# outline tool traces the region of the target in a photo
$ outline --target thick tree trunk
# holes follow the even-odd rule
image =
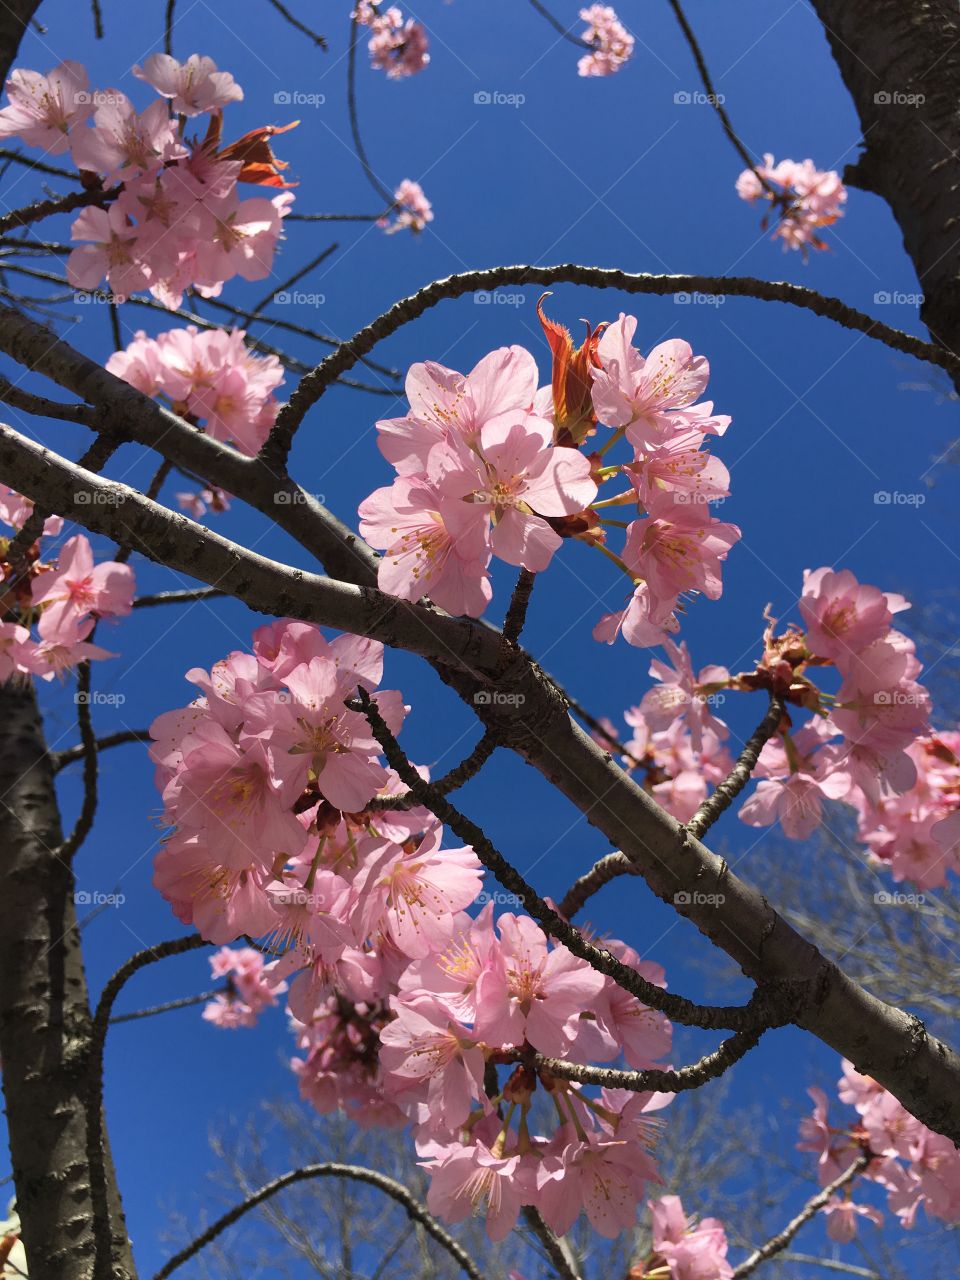
[[[71,867],[55,854],[62,840],[60,818],[40,714],[32,686],[0,684],[0,1035],[0,1059],[18,1207],[29,1271],[38,1280],[90,1280],[94,1253],[84,1098],[91,1018],[74,903],[74,877]],[[134,1274],[109,1153],[106,1159],[119,1266]]]
[[[0,82],[5,82],[27,25],[40,5],[40,0],[6,0],[0,6]]]
[[[863,155],[844,175],[852,184],[880,195],[888,202],[902,230],[905,247],[914,264],[925,299],[920,312],[935,342],[960,353],[960,60],[960,8],[955,0],[810,0],[822,22],[842,76],[857,108],[863,133]]]

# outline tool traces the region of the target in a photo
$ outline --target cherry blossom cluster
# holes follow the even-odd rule
[[[381,0],[360,0],[352,16],[358,24],[365,26],[371,31],[368,43],[372,66],[385,72],[388,78],[408,77],[422,71],[430,61],[426,31],[422,24],[410,18],[404,19],[402,12],[397,6],[382,7]]]
[[[214,959],[215,976],[229,976],[230,988],[207,1009],[207,1018],[225,1027],[249,1025],[289,980],[287,1003],[301,1056],[293,1061],[302,1094],[323,1112],[341,1107],[363,1124],[412,1124],[419,1152],[431,1173],[430,1204],[436,1212],[454,1221],[482,1205],[492,1237],[503,1238],[523,1204],[536,1205],[554,1229],[564,1233],[583,1208],[597,1229],[610,1236],[632,1225],[648,1184],[658,1179],[651,1154],[665,1095],[590,1091],[539,1066],[537,1056],[650,1067],[670,1052],[672,1029],[669,1021],[549,938],[529,917],[507,913],[495,920],[491,901],[475,917],[468,914],[482,887],[482,867],[472,848],[443,848],[443,827],[422,807],[390,808],[400,781],[381,764],[366,719],[344,705],[360,685],[371,693],[392,733],[398,731],[406,710],[398,692],[381,690],[383,646],[348,635],[328,641],[310,624],[281,620],[254,633],[252,653],[234,652],[211,670],[187,672],[201,695],[188,707],[160,715],[150,731],[168,835],[155,863],[155,883],[183,921],[220,946],[246,936],[262,939],[263,951],[223,949]],[[664,971],[617,940],[604,940],[607,949],[653,984],[664,986]],[[533,1110],[536,1093],[550,1105]]]
[[[629,1274],[630,1280],[678,1280],[730,1280],[735,1272],[726,1259],[728,1244],[723,1224],[716,1218],[704,1218],[698,1222],[685,1214],[680,1197],[671,1195],[649,1202],[652,1220],[652,1255],[632,1268]]]
[[[769,201],[769,214],[765,214],[761,225],[765,230],[770,215],[777,217],[773,236],[782,240],[784,250],[800,248],[806,256],[810,248],[822,251],[828,247],[818,234],[819,229],[834,224],[843,214],[843,206],[847,198],[846,188],[836,171],[818,171],[810,159],[800,162],[784,159],[777,165],[769,152],[755,169],[745,169],[737,179],[736,188],[740,198],[752,203],[759,199]]]
[[[630,734],[623,742],[622,766],[629,771],[636,771],[645,789],[679,822],[688,822],[707,797],[709,784],[717,784],[729,774],[734,762],[725,743],[730,729],[714,712],[725,696],[716,690],[726,687],[730,677],[726,668],[708,665],[695,674],[685,641],[677,645],[668,638],[663,643],[670,663],[654,658],[648,673],[658,682],[646,692],[640,704],[623,712]],[[600,745],[610,750],[611,742],[619,740],[614,724],[605,722],[610,738],[601,733],[595,735]]]
[[[581,38],[588,44],[594,46],[594,50],[581,57],[578,63],[578,73],[581,77],[606,76],[616,73],[632,56],[635,41],[633,36],[622,24],[612,7],[597,3],[580,10],[580,19],[588,25]]]
[[[576,350],[568,332],[540,312],[553,357],[552,383],[539,389],[535,358],[521,346],[502,347],[486,356],[466,375],[432,362],[413,365],[407,376],[408,415],[377,422],[379,448],[398,474],[393,484],[372,494],[360,507],[361,533],[384,554],[378,574],[382,590],[413,601],[427,594],[449,612],[480,616],[492,598],[488,567],[494,557],[532,572],[545,571],[564,538],[575,538],[602,552],[631,580],[632,596],[624,608],[599,620],[593,636],[611,643],[620,633],[632,644],[652,647],[677,630],[680,597],[698,592],[716,600],[722,593],[721,564],[741,532],[711,515],[709,504],[727,497],[729,474],[704,446],[708,435],[722,435],[731,419],[713,413],[713,402],[699,400],[710,376],[708,363],[679,338],[659,345],[645,358],[632,344],[637,318],[623,314],[614,325],[598,327]],[[626,528],[625,545],[619,556],[606,547],[606,525]],[[628,462],[605,464],[606,451],[623,440],[631,447]],[[630,488],[597,502],[599,487],[621,475]],[[588,455],[582,448],[602,424],[612,429],[601,449]],[[628,524],[608,519],[610,507],[633,506],[639,517]]]
[[[434,220],[433,207],[420,185],[411,179],[404,179],[395,190],[394,197],[395,204],[389,212],[378,220],[378,226],[385,230],[386,234],[393,234],[401,230],[408,229],[417,234],[423,231],[428,223]]]
[[[240,199],[237,183],[286,187],[268,141],[280,130],[268,125],[221,149],[222,108],[244,97],[240,87],[210,59],[193,53],[183,64],[166,54],[153,54],[133,73],[153,87],[160,98],[140,113],[121,90],[90,90],[86,68],[68,60],[45,74],[16,68],[6,84],[10,105],[0,111],[0,138],[16,137],[53,155],[69,152],[89,187],[103,186],[104,206],[83,209],[74,221],[70,236],[79,243],[67,260],[67,275],[74,288],[95,289],[105,278],[117,301],[146,288],[167,306],[179,306],[184,291],[192,286],[205,296],[217,296],[224,282],[238,275],[247,280],[263,279],[269,274],[282,223],[294,196],[285,190],[271,198]],[[209,116],[203,136],[187,137],[187,120]]]
[[[948,870],[960,870],[958,816],[960,809],[960,735],[930,732],[930,697],[918,680],[921,669],[912,640],[892,627],[893,616],[909,607],[905,598],[859,582],[849,570],[820,569],[806,572],[799,608],[806,630],[790,627],[781,637],[768,630],[765,656],[756,674],[733,679],[734,688],[769,687],[815,715],[797,731],[785,728],[763,748],[755,773],[761,780],[739,814],[749,825],[764,826],[778,820],[787,837],[804,840],[821,823],[823,799],[840,800],[853,807],[858,817],[858,834],[876,864],[887,865],[896,880],[909,879],[922,888],[943,885]],[[811,669],[833,666],[841,681],[833,694],[819,690],[808,677]]]
[[[858,582],[850,570],[806,571],[799,607],[806,629],[791,625],[777,635],[772,620],[766,631],[764,653],[755,671],[732,675],[724,666],[710,665],[695,673],[686,644],[663,639],[668,663],[656,658],[648,671],[656,682],[638,704],[623,713],[629,733],[621,736],[609,720],[593,735],[601,746],[618,754],[625,769],[636,772],[643,786],[679,821],[688,822],[708,795],[708,787],[725,779],[734,763],[725,743],[730,731],[716,712],[729,691],[766,690],[813,715],[797,729],[788,714],[762,750],[754,772],[758,785],[739,810],[742,821],[760,828],[778,821],[789,839],[806,840],[824,820],[824,800],[841,801],[857,813],[857,834],[874,865],[886,867],[897,881],[910,880],[922,888],[943,886],[949,871],[960,872],[960,732],[930,730],[930,696],[917,679],[921,670],[913,641],[892,627],[893,616],[909,607],[904,598]],[[833,667],[835,688],[831,693],[813,683],[811,673]]]
[[[13,536],[0,536],[0,560],[3,619],[0,623],[0,681],[35,676],[49,681],[83,661],[104,659],[115,656],[88,640],[100,618],[113,619],[128,615],[133,607],[134,573],[127,565],[111,561],[95,564],[91,544],[83,534],[66,539],[52,561],[43,560],[40,539],[26,551],[25,563],[11,563],[7,557]],[[0,522],[17,532],[32,514],[33,502],[0,484]],[[56,537],[62,530],[63,519],[53,515],[44,522],[42,536]]]
[[[163,398],[175,412],[204,427],[206,433],[218,440],[230,442],[247,455],[255,455],[270,432],[280,405],[273,393],[283,380],[283,369],[277,357],[255,355],[244,346],[245,331],[197,330],[193,325],[164,332],[153,338],[139,330],[128,347],[111,355],[105,367],[147,396]],[[208,499],[196,494],[210,508],[225,509],[223,502],[211,488]]]
[[[812,1116],[801,1121],[798,1149],[816,1153],[819,1182],[824,1187],[845,1172],[862,1153],[870,1157],[864,1169],[825,1205],[830,1237],[842,1243],[854,1239],[860,1217],[881,1226],[884,1215],[876,1206],[855,1201],[854,1188],[862,1182],[874,1183],[887,1193],[887,1206],[905,1228],[912,1228],[922,1207],[927,1216],[955,1224],[960,1221],[960,1153],[949,1139],[931,1130],[905,1110],[898,1100],[871,1077],[861,1074],[844,1059],[838,1089],[839,1101],[856,1110],[857,1118],[836,1126],[829,1122],[829,1101],[823,1089],[812,1087],[808,1091],[815,1104]]]
[[[277,995],[286,990],[286,984],[278,981],[267,982],[264,978],[265,961],[263,953],[254,947],[233,948],[223,947],[210,957],[211,972],[213,977],[227,980],[226,990],[214,997],[203,1009],[203,1018],[222,1028],[253,1027],[264,1008],[277,1004]]]

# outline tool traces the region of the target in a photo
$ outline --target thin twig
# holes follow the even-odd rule
[[[328,43],[325,37],[317,33],[297,18],[278,0],[268,0],[272,7],[292,26],[313,41],[319,48],[326,51]]]
[[[889,347],[935,364],[960,378],[960,356],[891,327],[835,298],[795,284],[732,276],[656,275],[567,263],[550,266],[514,265],[463,272],[432,282],[414,294],[402,299],[343,343],[302,380],[281,412],[261,453],[274,467],[285,464],[295,433],[308,410],[320,399],[330,385],[387,337],[443,300],[458,298],[478,290],[491,291],[506,283],[547,285],[562,282],[601,288],[612,288],[631,294],[671,295],[682,292],[700,292],[720,296],[736,296],[783,303],[805,309],[884,343]]]
[[[44,200],[0,216],[0,235],[14,228],[27,225],[52,215],[71,212],[77,209],[107,203],[118,194],[119,188],[108,190],[84,190]]]
[[[480,828],[456,809],[437,788],[425,781],[413,766],[389,730],[370,695],[361,686],[356,700],[347,705],[364,714],[390,765],[418,798],[465,843],[471,845],[483,865],[495,875],[504,888],[518,897],[527,913],[573,954],[582,959],[650,1007],[683,1024],[710,1029],[745,1029],[753,1024],[754,1011],[749,1006],[729,1007],[699,1006],[684,998],[668,992],[643,978],[635,969],[622,963],[607,951],[586,942],[577,930],[553,911],[499,851]]]
[[[166,1263],[154,1276],[152,1280],[163,1280],[248,1212],[287,1187],[312,1178],[325,1177],[348,1178],[366,1183],[385,1193],[400,1204],[412,1220],[420,1224],[447,1252],[472,1280],[484,1280],[483,1274],[458,1242],[440,1225],[423,1205],[400,1183],[376,1171],[361,1167],[333,1162],[308,1165],[287,1173],[266,1184],[222,1216],[205,1231]]]
[[[761,1263],[785,1249],[803,1225],[815,1216],[818,1211],[824,1207],[834,1194],[848,1184],[869,1164],[871,1157],[869,1152],[861,1152],[849,1168],[807,1201],[803,1208],[781,1231],[771,1238],[734,1269],[732,1280],[741,1280],[751,1274]]]
[[[593,52],[596,48],[593,44],[575,35],[571,28],[565,27],[561,21],[552,14],[540,0],[529,0],[532,7],[537,12],[559,33],[561,37],[579,48]]]
[[[621,1088],[639,1092],[655,1091],[674,1093],[695,1089],[720,1076],[756,1046],[764,1032],[781,1019],[772,1014],[766,1014],[751,1029],[739,1032],[721,1043],[718,1048],[693,1064],[677,1069],[652,1068],[636,1071],[585,1065],[539,1055],[534,1056],[534,1065],[556,1076],[581,1083],[609,1088]],[[769,1009],[764,997],[759,991],[756,995],[757,1003]]]
[[[587,900],[613,879],[625,874],[640,875],[640,871],[620,850],[598,859],[590,870],[576,880],[559,903],[558,910],[563,917],[570,920],[583,908]]]
[[[82,661],[77,668],[77,690],[75,696],[83,762],[83,798],[81,811],[71,833],[62,843],[56,852],[63,861],[69,862],[81,846],[92,828],[96,814],[98,799],[98,757],[97,742],[92,723],[91,706],[91,670],[89,661]]]
[[[180,1009],[197,1005],[211,1000],[220,995],[229,993],[230,988],[226,986],[205,992],[137,1010],[128,1013],[111,1016],[109,1020],[110,1026],[141,1019]]]
[[[87,1083],[85,1105],[87,1128],[87,1160],[89,1169],[93,1232],[95,1245],[94,1280],[112,1280],[112,1227],[105,1164],[103,1102],[103,1067],[106,1036],[115,1000],[126,982],[139,970],[162,959],[194,950],[209,945],[198,933],[160,943],[134,954],[110,978],[102,991],[92,1020],[87,1061]]]
[[[98,753],[109,748],[130,743],[151,741],[149,731],[145,730],[123,730],[94,740],[95,749]],[[86,746],[82,743],[75,746],[51,754],[53,772],[56,773],[75,761],[84,758]]]
[[[679,0],[668,0],[680,27],[693,55],[708,101],[717,114],[727,137],[745,164],[756,176],[765,190],[773,194],[773,188],[758,170],[757,163],[739,137],[734,129],[724,105],[722,96],[717,93],[701,48]]]
[[[366,153],[359,127],[356,87],[357,52],[359,28],[356,18],[351,14],[351,22],[348,55],[347,78],[347,93],[349,122],[355,151],[358,159],[368,180],[379,197],[387,202],[389,209],[395,206],[395,195],[379,180],[373,170]]]
[[[557,1236],[547,1225],[539,1211],[532,1205],[523,1206],[522,1214],[545,1251],[561,1280],[580,1280],[580,1274],[576,1266],[567,1242]]]
[[[777,732],[785,710],[783,699],[771,693],[769,707],[766,714],[744,747],[731,772],[702,803],[686,825],[686,830],[699,840],[740,793],[749,781],[764,746]]]
[[[211,587],[203,587],[192,589],[174,590],[145,595],[136,598],[133,605],[134,609],[170,604],[189,603],[216,598],[227,598],[230,593]]]
[[[277,295],[287,290],[302,279],[334,253],[339,247],[339,243],[335,242],[323,250],[286,280],[272,288],[251,310],[243,314],[239,319],[239,326],[245,329],[247,325],[258,317]]]
[[[79,172],[52,165],[47,162],[24,155],[18,151],[4,148],[0,148],[0,159],[16,162],[27,168],[53,176],[62,177],[77,181],[81,181]]]
[[[497,735],[488,728],[470,753],[456,766],[438,779],[433,784],[440,793],[447,794],[463,786],[476,775],[491,756],[498,745]],[[385,797],[375,800],[365,807],[367,811],[402,811],[416,806],[419,802],[414,794],[409,791],[398,796]]]

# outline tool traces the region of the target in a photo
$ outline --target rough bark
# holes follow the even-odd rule
[[[857,109],[863,133],[863,155],[844,175],[851,184],[876,193],[887,201],[903,233],[905,247],[914,264],[925,299],[920,312],[934,340],[953,352],[960,351],[960,40],[960,12],[955,0],[810,0],[822,22],[843,79]]]
[[[0,1055],[12,1162],[24,1244],[31,1275],[46,1280],[88,1280],[94,1264],[89,1175],[86,1154],[86,1119],[83,1104],[91,1014],[74,905],[75,883],[71,867],[54,853],[62,841],[61,823],[39,710],[32,686],[0,684],[0,884]],[[108,1152],[106,1159],[117,1239],[117,1259],[130,1275],[134,1273]]]

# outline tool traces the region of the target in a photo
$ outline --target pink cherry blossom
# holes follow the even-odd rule
[[[644,696],[639,711],[654,732],[665,729],[676,720],[682,719],[691,731],[693,751],[701,751],[704,730],[712,730],[720,739],[727,736],[727,727],[711,713],[708,695],[701,692],[701,686],[725,683],[730,677],[726,668],[715,666],[704,667],[695,678],[688,649],[684,641],[678,645],[667,638],[663,643],[672,667],[655,658],[648,673],[658,681]]]
[[[665,1196],[650,1204],[653,1230],[653,1248],[666,1262],[669,1268],[671,1280],[729,1280],[735,1272],[726,1259],[728,1244],[722,1223],[714,1218],[706,1218],[697,1223],[686,1216],[680,1198],[676,1196]]]
[[[391,1002],[396,1017],[382,1030],[380,1059],[387,1093],[395,1098],[423,1100],[432,1115],[445,1128],[456,1129],[465,1122],[475,1101],[485,1097],[483,1086],[485,1056],[471,1035],[439,1000],[426,995]]]
[[[285,983],[271,985],[263,980],[265,961],[262,953],[252,947],[234,948],[223,947],[210,958],[211,972],[214,978],[228,978],[228,992],[217,995],[203,1010],[203,1018],[224,1029],[254,1026],[262,1009],[276,1004],[277,995],[286,989]]]
[[[368,43],[372,66],[387,73],[388,78],[399,78],[411,76],[424,69],[430,61],[427,36],[424,26],[412,19],[404,19],[401,9],[391,5],[383,9],[379,0],[362,0],[354,14],[356,22],[368,27],[371,33]]]
[[[600,339],[598,350],[601,367],[592,369],[594,407],[600,420],[611,427],[626,428],[629,439],[639,447],[659,442],[675,430],[688,427],[682,411],[692,406],[706,387],[709,376],[709,365],[705,357],[694,356],[689,344],[677,338],[656,346],[645,358],[632,344],[637,325],[637,317],[621,313],[619,320],[608,327]],[[700,430],[708,429],[701,421]]]
[[[433,206],[425,194],[420,184],[410,179],[403,179],[394,193],[393,221],[386,215],[377,223],[388,235],[407,228],[416,235],[425,229],[426,225],[434,220]]]
[[[174,125],[163,102],[154,102],[139,116],[127,95],[117,90],[109,90],[102,95],[94,113],[92,128],[74,130],[71,139],[71,155],[78,168],[103,174],[109,185],[136,175],[138,171],[154,169],[164,161],[186,155],[186,149],[176,144]]]
[[[481,508],[445,497],[427,479],[401,476],[391,486],[377,490],[360,504],[360,533],[372,546],[385,551],[377,575],[381,590],[404,599],[419,600],[425,593],[449,613],[480,617],[493,596],[487,571],[491,556],[486,517]]]
[[[799,604],[812,651],[818,656],[836,662],[843,671],[852,656],[861,652],[875,641],[883,639],[889,632],[893,614],[910,607],[902,596],[882,592],[877,588],[860,584],[849,570],[834,571],[824,568],[813,572],[805,570],[803,592]]]
[[[31,515],[35,505],[33,501],[0,483],[0,520],[18,531]],[[51,516],[45,520],[42,531],[44,536],[56,536],[62,531],[63,519],[59,516]]]
[[[504,415],[530,412],[537,389],[538,373],[536,362],[530,352],[520,346],[500,347],[481,359],[468,375],[464,375],[433,362],[419,363],[411,366],[407,375],[405,388],[409,404],[409,413],[401,418],[377,421],[378,444],[382,453],[401,475],[425,473],[431,451],[439,443],[461,439],[469,446],[476,445],[484,425]]]
[[[84,65],[74,61],[64,61],[44,75],[30,70],[14,69],[6,85],[10,105],[0,110],[0,138],[20,137],[27,145],[40,148],[52,155],[63,154],[71,144],[71,132],[93,112],[93,96],[88,90],[88,77]]]
[[[194,53],[182,64],[170,54],[151,54],[145,61],[143,67],[135,66],[132,74],[149,83],[163,98],[170,99],[173,112],[190,117],[209,112],[243,99],[243,91],[229,72],[219,71],[211,58]]]
[[[475,449],[469,449],[460,441],[436,448],[428,460],[428,469],[436,467],[439,473],[438,487],[441,493],[470,504],[491,517],[490,549],[501,559],[534,572],[545,570],[562,540],[545,518],[574,514],[588,506],[598,494],[588,458],[577,450],[551,445],[552,428],[543,420],[506,414],[483,425]]]
[[[634,38],[620,22],[613,8],[597,3],[580,10],[579,16],[588,26],[582,37],[584,41],[595,46],[595,51],[584,55],[578,62],[578,74],[583,77],[610,75],[619,70],[632,56],[634,45]]]
[[[836,171],[818,171],[810,159],[800,162],[785,160],[775,165],[773,155],[766,153],[762,164],[741,173],[736,182],[737,193],[743,199],[751,203],[761,198],[768,202],[776,219],[774,237],[782,240],[784,249],[801,249],[805,255],[809,248],[821,250],[828,247],[817,233],[820,228],[831,225],[842,216],[848,193]],[[765,215],[762,225],[766,227],[768,219]]]
[[[562,1055],[577,1031],[571,1022],[584,1006],[605,987],[603,976],[561,946],[550,949],[541,929],[530,918],[506,913],[499,918],[500,946],[492,955],[490,964],[477,983],[477,1032],[485,1041],[517,1045],[527,1040],[543,1054]]]
[[[134,575],[129,566],[110,561],[95,566],[91,544],[84,535],[75,535],[63,545],[56,569],[33,579],[32,602],[59,619],[64,613],[81,617],[91,613],[104,617],[120,617],[129,614],[133,605]]]
[[[473,1213],[484,1212],[487,1234],[495,1242],[503,1240],[516,1223],[522,1201],[521,1183],[518,1177],[521,1161],[519,1156],[498,1157],[482,1142],[465,1147],[453,1144],[445,1149],[438,1148],[429,1166],[431,1180],[427,1198],[428,1208],[451,1223],[462,1221]]]

